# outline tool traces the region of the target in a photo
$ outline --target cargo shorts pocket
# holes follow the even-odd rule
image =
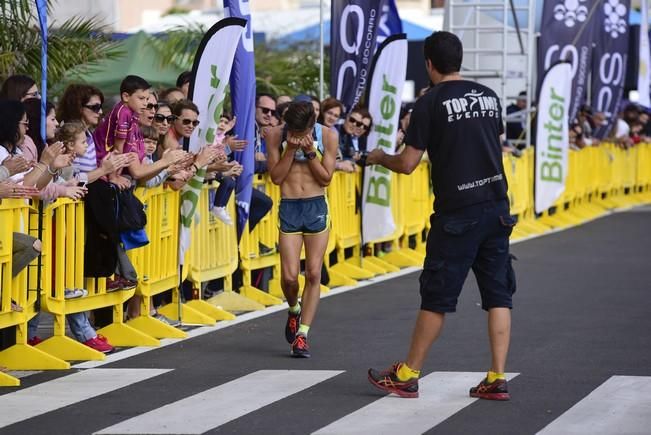
[[[463,219],[453,218],[444,223],[442,228],[444,232],[450,235],[456,236],[460,236],[470,231],[478,225],[479,221],[478,219]]]
[[[443,275],[443,271],[445,263],[444,260],[430,260],[426,259],[423,269],[419,278],[420,288],[421,294],[435,288],[442,288],[444,284]]]
[[[516,292],[517,286],[516,281],[516,277],[512,262],[518,258],[513,255],[509,253],[507,264],[507,288],[510,293],[513,294]]]
[[[506,232],[506,236],[510,236],[513,230],[513,229],[517,222],[515,218],[513,216],[509,215],[500,215],[499,218],[500,223]]]

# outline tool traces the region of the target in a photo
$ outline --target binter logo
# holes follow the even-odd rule
[[[484,92],[480,92],[473,90],[462,97],[449,99],[442,102],[442,104],[445,108],[448,116],[448,122],[451,123],[462,119],[483,118],[498,118],[500,113],[497,98],[493,96],[484,96]]]
[[[609,33],[612,38],[616,38],[621,34],[625,34],[627,29],[626,16],[627,18],[627,9],[625,5],[620,2],[620,0],[607,0],[604,5],[604,28],[607,33]]]
[[[561,21],[569,28],[573,27],[578,23],[583,22],[587,19],[588,13],[588,8],[583,4],[587,0],[564,0],[554,7],[554,17],[557,21]]]

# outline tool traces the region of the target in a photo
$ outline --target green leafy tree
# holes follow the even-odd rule
[[[303,42],[287,46],[282,46],[273,42],[264,44],[255,44],[256,82],[257,89],[262,92],[269,92],[278,95],[286,94],[291,96],[301,93],[319,95],[319,57],[318,42]],[[162,53],[161,65],[173,64],[187,70],[191,69],[194,58],[198,45],[206,30],[203,26],[194,24],[169,30],[166,35],[160,38],[150,37],[150,42]],[[328,57],[325,61],[325,74],[326,92],[329,76]]]
[[[55,22],[48,22],[48,87],[52,90],[60,90],[72,71],[77,75],[92,71],[97,62],[103,59],[120,57],[124,54],[120,49],[120,44],[109,39],[106,35],[106,29],[96,16],[90,19],[74,17],[60,24]],[[32,77],[40,84],[41,72],[41,44],[37,13],[34,0],[0,0],[0,81],[13,74],[24,74]],[[49,11],[53,4],[51,0],[47,2]]]

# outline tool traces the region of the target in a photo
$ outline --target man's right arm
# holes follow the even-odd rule
[[[406,145],[399,154],[391,155],[387,155],[381,148],[376,148],[369,153],[366,159],[366,164],[379,164],[394,172],[406,174],[411,174],[419,164],[426,149],[430,141],[430,130],[432,123],[428,98],[421,98],[416,101],[411,115],[410,122],[404,141]]]
[[[367,165],[378,164],[394,172],[405,174],[411,174],[421,161],[424,151],[408,145],[404,147],[402,151],[399,154],[391,155],[386,154],[381,148],[376,148],[369,153],[366,160]]]

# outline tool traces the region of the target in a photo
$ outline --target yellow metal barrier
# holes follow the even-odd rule
[[[378,274],[366,266],[362,267],[361,244],[361,219],[358,201],[358,192],[361,192],[361,177],[359,172],[347,173],[337,171],[334,174],[327,192],[335,243],[335,249],[337,261],[334,265],[327,263],[332,285],[336,285],[341,282],[345,283],[350,280],[367,279]],[[346,257],[348,249],[351,253],[350,257]]]
[[[5,199],[0,204],[0,266],[1,295],[0,300],[0,329],[12,327],[16,328],[16,344],[0,352],[0,366],[13,370],[37,370],[66,369],[70,367],[69,363],[37,348],[27,344],[27,322],[36,314],[37,288],[36,289],[37,260],[16,276],[12,278],[13,254],[13,232],[29,234],[29,214],[36,211],[29,206],[25,200],[9,200]],[[19,385],[19,380],[0,371],[0,386],[14,386]],[[22,308],[22,312],[12,310],[12,300]]]
[[[397,270],[401,267],[420,266],[424,260],[424,253],[409,248],[409,237],[419,235],[415,238],[420,241],[420,233],[424,228],[423,214],[427,214],[427,204],[429,184],[428,179],[429,175],[428,164],[420,163],[411,175],[392,174],[391,193],[391,205],[394,222],[396,228],[394,234],[382,239],[368,242],[372,244],[388,241],[392,242],[392,250],[381,258],[369,256],[363,258],[365,269],[367,261],[378,267],[376,272],[383,273]]]
[[[224,279],[224,292],[205,301],[197,300],[189,301],[187,305],[205,314],[211,315],[215,320],[231,320],[236,317],[228,311],[251,311],[265,307],[232,291],[232,274],[237,269],[239,259],[237,245],[236,225],[225,225],[211,213],[210,193],[218,188],[218,183],[214,182],[204,186],[202,190],[198,205],[199,219],[195,219],[192,228],[192,236],[190,250],[189,273],[188,278],[192,281],[195,288],[201,289],[202,283],[220,278]],[[235,202],[233,193],[227,207],[230,216],[235,216]]]
[[[150,315],[151,309],[151,297],[173,289],[173,303],[160,310],[163,314],[171,316],[176,311],[178,319],[178,294],[177,289],[180,283],[179,248],[180,206],[179,193],[163,186],[158,186],[153,188],[136,188],[136,196],[141,200],[145,207],[147,218],[146,232],[149,242],[146,246],[128,251],[128,255],[138,275],[138,283],[135,294],[141,297],[141,315],[128,321],[127,324],[150,338],[148,345],[155,346],[159,344],[158,338],[184,338],[186,333],[154,318]],[[213,325],[214,321],[206,316],[201,319]]]
[[[282,299],[277,295],[281,294],[279,281],[280,273],[280,257],[277,249],[278,245],[278,208],[280,200],[280,187],[273,184],[266,175],[256,175],[253,182],[253,188],[261,190],[272,199],[273,203],[271,210],[262,218],[253,231],[249,231],[248,223],[243,232],[239,245],[240,259],[240,268],[242,272],[242,285],[240,289],[240,294],[263,305],[276,305],[282,303]],[[265,292],[254,286],[251,273],[255,270],[272,267],[274,277],[269,284],[269,292]]]
[[[66,315],[105,307],[118,307],[121,315],[122,304],[133,295],[133,291],[122,291],[107,293],[104,285],[93,285],[93,280],[89,280],[89,294],[82,298],[65,300],[65,289],[85,288],[84,269],[85,217],[84,215],[84,202],[74,202],[68,199],[60,199],[44,208],[42,222],[42,262],[44,266],[42,276],[41,309],[52,314],[54,319],[53,336],[40,343],[35,347],[64,360],[104,360],[104,354],[66,336]],[[37,228],[39,217],[35,214],[31,214],[32,228]],[[113,329],[130,329],[123,326],[113,326]]]

